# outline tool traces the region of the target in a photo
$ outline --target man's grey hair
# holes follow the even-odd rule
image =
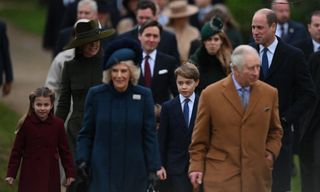
[[[80,7],[87,4],[90,6],[92,11],[97,12],[98,12],[98,6],[96,2],[97,1],[91,0],[81,0],[78,2],[77,9],[78,10],[79,10],[79,6]]]
[[[132,60],[128,60],[124,61],[121,61],[118,63],[125,64],[128,66],[130,73],[130,81],[133,85],[137,85],[140,75],[140,69],[137,65],[136,66]],[[102,82],[104,83],[109,84],[111,80],[111,75],[112,67],[111,67],[108,69],[103,71],[103,77]]]
[[[234,67],[238,67],[236,68],[241,71],[245,63],[245,59],[247,55],[254,55],[259,58],[259,54],[258,54],[257,50],[252,47],[248,45],[241,45],[237,47],[236,47],[233,52],[231,56],[231,69],[233,70]]]

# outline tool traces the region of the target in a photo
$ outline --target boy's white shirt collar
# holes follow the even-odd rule
[[[195,100],[195,95],[194,91],[190,97],[188,97],[188,98],[193,104]],[[185,102],[184,101],[186,98],[187,97],[185,97],[180,94],[179,93],[180,102],[181,104]]]

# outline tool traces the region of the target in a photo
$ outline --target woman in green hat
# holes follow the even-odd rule
[[[62,74],[61,93],[57,106],[56,115],[65,121],[68,115],[72,110],[67,126],[67,132],[68,140],[71,152],[75,155],[75,149],[76,139],[81,126],[83,114],[85,98],[90,87],[102,83],[102,68],[103,58],[100,40],[109,37],[114,33],[114,29],[102,30],[98,21],[84,19],[80,19],[75,25],[74,29],[75,31],[75,36],[63,49],[68,49],[75,48],[75,56],[73,60],[65,62]],[[71,101],[73,102],[72,109],[70,109]]]
[[[214,17],[212,20],[204,25],[201,30],[201,45],[190,58],[190,62],[194,64],[198,67],[200,74],[200,79],[199,84],[195,92],[200,95],[201,91],[205,88],[210,84],[215,82],[227,76],[230,72],[230,67],[229,67],[231,59],[232,46],[228,38],[222,29],[223,27],[223,23],[219,17]]]

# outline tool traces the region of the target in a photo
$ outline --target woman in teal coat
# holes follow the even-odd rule
[[[141,86],[137,85],[140,73],[138,65],[142,56],[141,47],[135,42],[127,39],[115,41],[106,51],[103,78],[104,84],[92,87],[89,91],[86,99],[83,126],[78,135],[77,144],[76,159],[82,173],[87,174],[87,170],[90,170],[89,181],[89,191],[92,192],[102,191],[107,192],[127,192],[131,191],[140,192],[145,192],[147,188],[148,175],[160,170],[160,164],[154,113],[152,95],[150,90]]]

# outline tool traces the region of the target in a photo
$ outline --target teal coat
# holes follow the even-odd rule
[[[86,99],[83,126],[79,133],[77,141],[77,153],[76,157],[77,161],[87,161],[91,170],[90,192],[97,192],[101,191],[106,192],[130,192],[128,191],[142,192],[146,191],[147,186],[148,172],[154,172],[160,169],[160,160],[157,142],[157,134],[155,126],[155,120],[152,95],[150,90],[140,86],[135,86],[129,85],[128,89],[124,92],[117,92],[112,85],[105,84],[96,86],[90,89]]]

